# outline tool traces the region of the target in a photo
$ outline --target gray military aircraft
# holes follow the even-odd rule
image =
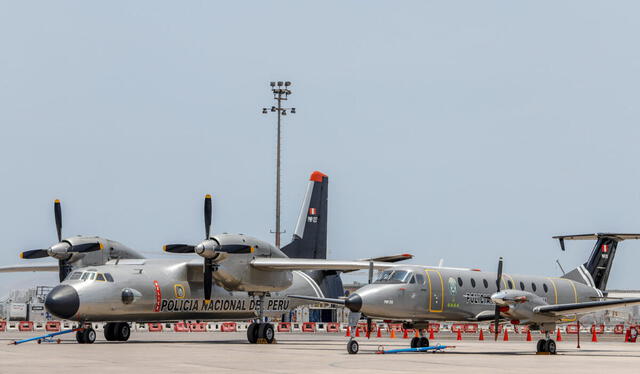
[[[62,239],[62,216],[60,200],[56,199],[54,203],[54,215],[58,242],[45,249],[36,249],[20,252],[20,258],[28,260],[49,257],[59,260],[57,264],[39,264],[0,266],[0,273],[7,272],[17,272],[58,271],[61,283],[73,269],[89,266],[101,265],[113,259],[133,259],[144,258],[141,254],[118,242],[96,236],[76,236]]]
[[[412,339],[411,348],[429,346],[429,341],[424,335],[430,321],[494,321],[497,341],[499,320],[509,320],[514,324],[528,325],[534,330],[545,331],[545,339],[538,340],[537,351],[556,354],[556,342],[549,337],[558,324],[573,321],[579,315],[595,311],[640,304],[640,298],[607,299],[606,286],[618,243],[630,239],[640,239],[640,234],[596,233],[598,234],[557,236],[563,250],[565,240],[597,240],[587,262],[560,277],[545,277],[503,274],[502,269],[502,258],[500,258],[497,273],[485,272],[475,269],[466,269],[408,265],[390,266],[383,270],[372,284],[364,286],[343,299],[310,297],[305,295],[292,295],[290,298],[312,300],[345,306],[354,313],[361,313],[370,318],[404,321],[407,328],[420,330],[421,337]],[[349,353],[358,353],[358,342],[350,340],[347,346]]]
[[[336,298],[342,296],[344,292],[338,270],[354,270],[370,266],[368,261],[344,261],[326,260],[327,246],[328,177],[315,171],[311,176],[292,242],[280,250],[269,243],[241,234],[226,234],[210,235],[212,209],[211,196],[205,196],[205,240],[196,245],[184,244],[169,244],[164,247],[165,252],[186,254],[195,253],[205,260],[120,258],[105,263],[76,269],[48,294],[45,303],[46,310],[57,317],[81,322],[106,321],[104,333],[107,341],[127,341],[130,335],[129,322],[159,322],[185,320],[254,320],[247,330],[248,342],[255,343],[261,338],[267,343],[274,342],[274,326],[266,321],[266,316],[277,315],[309,301],[293,300],[285,297],[290,294]],[[88,326],[76,334],[78,343],[94,343],[96,332]],[[288,265],[287,269],[268,268],[271,263],[282,264],[283,260]],[[404,260],[411,256],[394,256],[381,258],[388,261]],[[390,264],[371,259],[381,268]],[[315,269],[306,269],[309,263],[316,264]]]

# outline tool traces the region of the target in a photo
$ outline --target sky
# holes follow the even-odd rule
[[[329,258],[352,259],[407,252],[416,255],[412,263],[477,268],[494,271],[502,255],[507,273],[558,276],[557,258],[566,270],[585,262],[593,243],[572,241],[562,253],[551,235],[599,232],[640,232],[640,140],[638,95],[640,90],[639,3],[631,1],[322,1],[171,2],[167,1],[0,1],[0,265],[20,264],[19,251],[50,246],[56,241],[52,201],[58,197],[63,203],[63,235],[97,235],[117,240],[150,256],[159,256],[164,243],[200,241],[203,237],[202,198],[208,192],[214,196],[214,232],[238,232],[273,241],[275,195],[275,117],[260,110],[273,104],[269,81],[293,81],[289,104],[298,110],[283,120],[282,216],[285,242],[291,238],[310,172],[318,169],[329,176]],[[620,245],[609,282],[611,289],[640,289],[636,271],[640,258],[640,243],[631,241]],[[57,274],[0,274],[0,297],[14,288],[57,283]],[[346,280],[367,278],[358,274]]]

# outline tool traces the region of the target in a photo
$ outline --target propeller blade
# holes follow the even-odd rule
[[[81,253],[86,253],[101,250],[103,249],[103,245],[99,242],[95,242],[97,243],[87,243],[75,245],[71,246],[67,251],[68,252]]]
[[[62,241],[62,232],[61,234],[62,224],[61,207],[60,200],[56,199],[54,202],[54,211],[56,228],[57,234],[58,242]]]
[[[206,235],[205,240],[210,238],[210,231],[212,219],[212,206],[211,195],[207,194],[205,197],[204,206],[205,229]]]
[[[20,258],[25,259],[30,259],[43,258],[48,256],[48,251],[45,249],[37,249],[33,250],[28,250],[20,253]]]
[[[163,246],[163,250],[166,252],[175,253],[194,253],[195,246],[191,245],[183,244],[171,244]]]
[[[494,330],[495,335],[494,337],[496,342],[498,340],[499,332],[500,307],[497,304],[495,307],[495,311]],[[499,259],[497,276],[496,283],[497,288],[497,292],[500,292],[500,288],[502,275],[503,263],[503,259],[501,256]]]
[[[213,264],[213,260],[208,258],[205,258],[204,265],[204,290],[205,300],[209,301],[211,298],[212,278]]]
[[[64,280],[72,270],[72,267],[65,261],[67,260],[59,260],[59,278],[60,282],[64,281]]]
[[[371,284],[373,279],[373,275],[374,267],[373,261],[369,261],[368,278],[368,284]]]

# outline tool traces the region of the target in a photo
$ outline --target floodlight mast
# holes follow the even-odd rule
[[[267,114],[270,112],[277,112],[277,135],[276,158],[276,192],[275,233],[275,244],[276,248],[280,248],[281,240],[280,210],[281,200],[280,198],[281,184],[281,116],[287,115],[287,111],[292,114],[296,113],[296,108],[287,108],[282,106],[282,101],[288,99],[288,96],[292,94],[290,89],[291,83],[290,81],[271,81],[270,85],[272,92],[277,103],[277,106],[271,106],[270,110],[266,108],[261,109],[263,114]]]

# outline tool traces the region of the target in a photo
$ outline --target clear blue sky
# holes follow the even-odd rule
[[[499,256],[504,256],[507,272],[557,275],[556,257],[568,268],[585,261],[592,243],[572,243],[563,255],[551,235],[600,231],[640,232],[640,111],[639,3],[630,1],[461,1],[185,2],[137,1],[0,1],[0,197],[0,265],[19,263],[18,251],[52,245],[55,239],[51,201],[63,199],[64,235],[99,234],[147,252],[160,252],[162,243],[200,240],[203,236],[202,197],[206,192],[215,195],[214,230],[245,233],[270,240],[274,213],[275,117],[262,115],[261,108],[272,104],[268,81],[292,80],[297,115],[287,117],[284,125],[283,224],[290,238],[310,171],[321,170],[330,176],[330,257],[344,259],[403,252],[416,254],[416,263],[477,267],[494,270]],[[612,288],[639,288],[640,243],[626,242],[618,253],[610,282]],[[56,275],[0,275],[0,296],[16,285],[56,282]]]

